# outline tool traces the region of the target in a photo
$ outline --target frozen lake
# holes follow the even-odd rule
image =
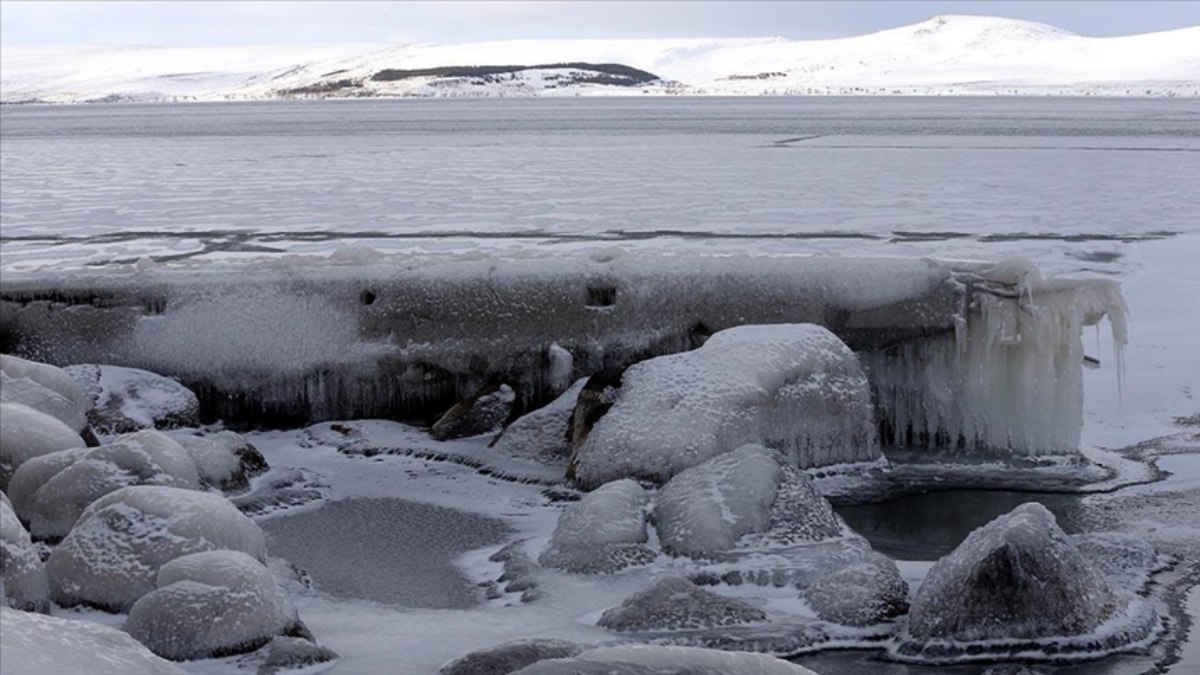
[[[716,98],[712,99],[386,100],[0,108],[4,270],[127,261],[149,254],[163,259],[329,250],[350,243],[394,252],[500,252],[527,247],[566,247],[599,240],[630,246],[790,253],[859,251],[916,254],[951,250],[991,257],[994,244],[1006,250],[1043,247],[1045,239],[1073,241],[1084,263],[1102,266],[1120,256],[1114,242],[1196,229],[1200,193],[1200,100]]]

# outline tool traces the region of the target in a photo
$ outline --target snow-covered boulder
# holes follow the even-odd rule
[[[160,656],[173,660],[189,660],[244,653],[258,649],[276,636],[286,634],[299,624],[297,612],[285,598],[271,572],[259,561],[239,551],[211,550],[179,557],[162,566],[157,573],[157,589],[142,596],[132,607],[123,629]]]
[[[656,496],[653,517],[664,550],[672,554],[696,557],[709,557],[732,548],[746,534],[778,529],[789,541],[816,541],[837,536],[841,533],[840,525],[828,502],[818,494],[806,475],[793,467],[778,453],[757,445],[746,445],[732,452],[715,457],[675,475]]]
[[[584,651],[582,646],[572,642],[554,639],[527,639],[504,643],[469,653],[446,664],[438,671],[439,675],[506,675],[541,660],[573,657]]]
[[[572,572],[597,573],[617,571],[631,565],[644,563],[654,559],[656,554],[643,544],[648,540],[646,514],[649,498],[645,490],[633,480],[626,479],[611,482],[583,496],[582,500],[567,507],[560,516],[556,527],[548,544],[539,557],[539,561],[542,565]]]
[[[200,435],[192,432],[176,431],[169,433],[190,455],[198,471],[202,484],[215,487],[225,492],[241,493],[250,488],[250,478],[266,472],[270,468],[261,453],[241,435],[231,431],[223,431]]]
[[[648,632],[719,627],[767,620],[766,615],[759,609],[737,599],[725,597],[701,588],[683,577],[665,577],[627,599],[619,606],[605,611],[598,622],[599,626],[618,632]]]
[[[804,598],[820,619],[851,626],[869,626],[908,612],[908,588],[893,560],[876,553],[845,566],[832,569],[804,591]]]
[[[573,658],[540,661],[515,672],[514,675],[772,675],[815,675],[811,670],[769,655],[746,652],[733,652],[694,647],[643,645],[621,645],[590,649]]]
[[[97,431],[107,434],[120,434],[146,429],[169,429],[181,427],[193,427],[199,425],[199,402],[195,394],[176,380],[144,370],[109,365],[81,364],[66,367],[65,371],[80,384],[94,402],[88,416],[90,423]]]
[[[265,652],[264,658],[256,671],[256,675],[272,675],[276,673],[303,668],[329,662],[339,658],[338,654],[329,648],[315,644],[307,639],[283,636],[276,636],[259,653]]]
[[[243,552],[261,561],[265,558],[265,538],[262,530],[225,498],[216,494],[161,486],[135,486],[122,489],[100,498],[87,507],[71,531],[54,550],[46,564],[53,599],[63,605],[85,604],[115,611],[127,611],[141,596],[155,588],[157,573],[164,564],[184,555],[210,550],[231,550]]]
[[[0,491],[0,589],[0,604],[27,611],[48,612],[50,603],[49,588],[43,563],[28,533],[19,521],[6,495]]]
[[[912,640],[951,640],[965,642],[1046,638],[1088,634],[1127,604],[1102,573],[1089,564],[1069,537],[1058,526],[1053,515],[1043,506],[1031,501],[973,531],[960,546],[933,566],[912,603],[907,632]]]
[[[795,466],[803,468],[872,460],[880,457],[868,382],[855,354],[826,328],[810,324],[746,325],[717,332],[698,350],[641,361],[626,370],[614,405],[593,427],[574,458],[574,475],[582,486],[594,486],[617,478],[636,477],[664,482],[678,472],[751,442],[781,450]]]
[[[552,402],[519,418],[502,431],[492,445],[495,450],[510,456],[523,457],[549,463],[566,461],[570,454],[570,429],[571,419],[579,394],[587,380],[580,379]]]
[[[40,539],[56,540],[66,535],[87,506],[102,496],[131,485],[160,485],[195,490],[200,488],[200,480],[194,463],[183,447],[159,431],[145,430],[120,436],[108,444],[82,451],[68,450],[41,456],[23,464],[14,475],[11,482],[21,497],[20,516],[29,522],[32,535]]]
[[[152,653],[128,634],[120,630],[90,621],[62,619],[0,607],[0,672],[4,675],[68,675],[75,674],[104,675],[184,675],[185,671]]]
[[[0,402],[23,404],[56,418],[77,432],[82,431],[87,424],[87,412],[91,405],[91,400],[79,385],[61,368],[8,355],[0,355]]]
[[[58,419],[22,404],[16,403],[0,403],[0,490],[5,490],[13,474],[22,463],[34,457],[71,448],[82,447],[86,444],[77,432]]]
[[[454,406],[437,420],[430,429],[430,434],[435,440],[443,441],[497,432],[510,416],[516,396],[512,388],[507,385],[502,384],[485,387],[472,398],[462,401]]]

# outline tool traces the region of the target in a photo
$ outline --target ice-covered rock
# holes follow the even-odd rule
[[[34,457],[62,450],[85,446],[84,441],[77,432],[55,417],[18,403],[0,403],[0,490],[5,490],[13,474],[22,463]]]
[[[832,569],[804,591],[804,598],[820,619],[852,626],[866,626],[878,623],[908,612],[908,586],[901,576],[895,562],[879,554],[872,554],[848,565]]]
[[[566,461],[570,454],[570,423],[580,392],[587,380],[581,378],[552,402],[519,418],[502,431],[493,444],[494,450],[511,456],[524,457],[550,463]]]
[[[574,462],[576,480],[590,487],[620,477],[648,478],[663,482],[683,470],[748,443],[759,443],[783,452],[793,464],[802,468],[871,460],[880,457],[868,382],[853,351],[827,329],[811,324],[739,326],[715,333],[700,349],[639,362],[626,370],[614,405],[595,425],[579,449]]]
[[[744,652],[733,652],[694,647],[644,645],[621,645],[590,649],[573,658],[544,660],[516,671],[515,675],[732,675],[816,675],[811,670],[769,655]]]
[[[571,451],[571,461],[568,467],[568,478],[574,480],[580,451],[595,424],[610,410],[618,395],[625,368],[610,368],[595,373],[586,379],[585,383],[578,395],[570,418],[569,439]]]
[[[67,537],[55,548],[46,564],[53,599],[63,605],[85,604],[115,611],[126,611],[144,594],[154,589],[158,571],[164,564],[184,555],[210,550],[231,550],[243,552],[261,561],[265,555],[265,538],[262,530],[226,499],[216,494],[161,486],[135,486],[122,489],[100,498],[86,508]]]
[[[554,639],[527,639],[504,643],[469,653],[446,664],[438,671],[439,675],[507,675],[536,662],[548,659],[569,658],[577,655],[583,651],[583,646],[572,642]]]
[[[87,416],[93,427],[101,433],[114,434],[126,433],[144,429],[166,429],[197,426],[199,422],[199,403],[195,394],[176,380],[144,370],[109,365],[81,364],[67,367],[66,372],[79,383],[92,398],[94,404]]]
[[[90,621],[62,619],[0,607],[0,672],[4,675],[68,675],[72,674],[107,675],[184,675],[185,671],[152,653],[128,634],[120,630]]]
[[[473,397],[457,404],[438,419],[430,429],[430,435],[437,440],[442,441],[496,432],[510,416],[515,399],[515,392],[508,385],[500,384],[484,387]]]
[[[273,675],[283,671],[294,670],[329,662],[339,658],[338,654],[329,648],[315,644],[307,639],[283,636],[279,636],[272,639],[265,648],[265,658],[256,670],[256,675]]]
[[[570,505],[562,513],[548,544],[539,557],[539,562],[543,565],[573,572],[598,573],[615,571],[631,565],[644,563],[654,559],[656,554],[643,544],[648,540],[646,514],[649,498],[645,490],[633,480],[625,479],[608,483],[587,494],[578,502]]]
[[[0,604],[27,611],[48,612],[50,603],[49,588],[43,563],[28,533],[19,521],[6,495],[0,491],[0,589]]]
[[[1090,633],[1127,604],[1112,586],[1106,576],[1090,565],[1044,505],[1029,502],[973,531],[960,546],[933,566],[913,601],[906,632],[914,641],[946,639],[964,642],[1047,638]]]
[[[763,621],[767,618],[761,610],[737,599],[725,597],[698,587],[683,577],[665,577],[627,599],[619,606],[605,611],[598,622],[599,626],[620,632],[637,632],[708,628]]]
[[[32,459],[21,466],[14,475],[11,482],[21,496],[21,517],[29,521],[31,534],[36,538],[55,540],[66,535],[87,506],[102,496],[131,485],[159,485],[195,490],[200,488],[200,480],[194,463],[183,447],[169,437],[155,430],[145,430],[120,436],[105,445],[85,450],[66,450]]]
[[[56,418],[77,432],[82,431],[87,424],[87,414],[92,402],[81,387],[61,368],[8,355],[0,355],[0,402],[23,404]]]
[[[257,649],[276,636],[287,633],[300,622],[295,608],[287,601],[270,571],[259,561],[239,551],[211,550],[179,557],[162,566],[157,573],[157,589],[146,593],[133,604],[123,629],[160,656],[173,660],[190,660],[243,653]]]
[[[251,478],[267,471],[269,467],[264,457],[244,436],[231,431],[223,431],[201,435],[190,432],[176,431],[169,433],[190,455],[198,471],[202,484],[215,487],[225,492],[241,493],[249,489]]]

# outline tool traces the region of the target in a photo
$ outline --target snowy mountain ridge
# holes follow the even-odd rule
[[[0,48],[0,102],[164,101],[293,98],[297,97],[626,95],[639,93],[697,95],[844,94],[956,95],[960,94],[1200,96],[1200,26],[1148,34],[1102,38],[1083,37],[1045,24],[1002,18],[943,15],[912,25],[849,38],[801,41],[776,38],[510,40],[454,44],[237,46],[231,47],[49,46]]]

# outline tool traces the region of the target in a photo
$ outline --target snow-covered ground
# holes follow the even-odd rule
[[[1150,34],[1104,38],[1084,37],[1044,24],[1000,18],[950,15],[858,37],[805,41],[776,38],[731,39],[519,40],[457,44],[345,45],[167,48],[140,46],[74,46],[4,47],[0,53],[0,102],[171,101],[275,98],[279,96],[558,96],[631,94],[736,95],[792,94],[949,95],[984,94],[1136,96],[1200,96],[1200,26]],[[562,77],[597,75],[587,67],[527,69],[500,78],[423,76],[387,81],[373,79],[381,70],[496,65],[544,66],[575,62],[630,65],[660,77],[659,82],[629,87],[590,82],[563,84]]]

